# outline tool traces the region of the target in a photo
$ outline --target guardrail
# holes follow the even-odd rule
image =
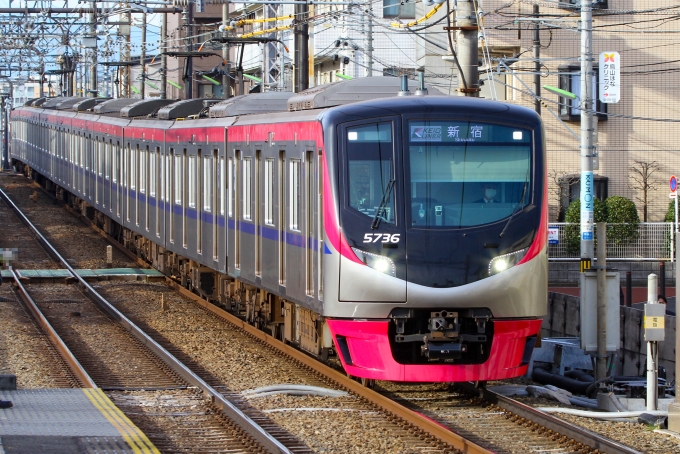
[[[646,222],[635,226],[628,224],[607,224],[607,259],[623,261],[674,261],[675,252],[673,247],[675,243],[674,238],[675,233],[671,222]],[[580,259],[580,245],[579,241],[580,229],[579,224],[565,223],[549,223],[549,236],[548,255],[550,261],[574,261]]]

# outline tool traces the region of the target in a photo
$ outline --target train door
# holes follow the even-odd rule
[[[401,125],[398,117],[387,117],[370,121],[346,123],[339,127],[339,156],[338,163],[341,231],[346,243],[341,236],[339,240],[342,256],[349,259],[341,261],[339,300],[343,301],[406,302],[406,245],[404,240],[405,226],[402,203],[403,185],[399,176],[403,174],[400,157]],[[375,272],[368,272],[366,267],[372,268]]]

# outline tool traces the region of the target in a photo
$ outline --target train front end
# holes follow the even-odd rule
[[[324,212],[326,251],[324,266],[324,315],[343,367],[353,376],[391,381],[483,381],[524,375],[547,307],[547,196],[543,128],[539,117],[531,110],[508,104],[469,98],[414,96],[370,101],[328,110],[322,118],[325,133]]]

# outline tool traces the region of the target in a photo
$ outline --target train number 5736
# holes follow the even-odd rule
[[[364,238],[364,243],[375,243],[379,242],[384,243],[398,243],[400,240],[400,234],[381,234],[365,233]]]

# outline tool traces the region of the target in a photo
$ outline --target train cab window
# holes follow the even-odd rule
[[[384,207],[382,221],[395,224],[394,152],[392,128],[391,123],[379,123],[366,126],[346,128],[346,143],[348,162],[348,176],[349,206],[368,217],[373,218],[380,206]]]
[[[407,206],[411,208],[407,214],[412,228],[454,228],[492,223],[508,217],[530,203],[531,173],[531,136],[528,131],[506,126],[472,122],[450,121],[410,121],[408,127],[409,140],[407,153],[408,195]]]

